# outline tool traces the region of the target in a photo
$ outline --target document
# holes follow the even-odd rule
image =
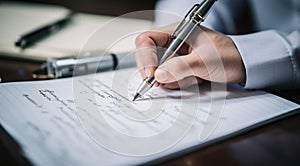
[[[61,19],[65,17],[70,11],[70,9],[60,6],[46,4],[3,1],[5,2],[0,2],[0,37],[0,55],[5,56],[24,59],[28,59],[38,61],[44,61],[50,58],[56,58],[70,56],[75,56],[78,54],[84,54],[95,53],[102,54],[106,52],[111,52],[117,54],[127,52],[135,48],[134,40],[137,35],[143,31],[148,30],[152,27],[152,20],[135,19],[129,16],[130,14],[118,17],[116,17],[83,13],[75,13],[67,25],[35,43],[35,44],[25,49],[21,49],[15,46],[15,42],[19,37],[21,35],[26,34],[38,28]],[[136,15],[143,14],[136,11]]]
[[[187,152],[192,149],[199,148],[246,131],[288,114],[295,112],[300,106],[283,98],[261,91],[246,91],[237,86],[226,86],[222,84],[207,84],[180,90],[167,90],[159,88],[152,88],[147,95],[135,102],[131,102],[134,92],[142,80],[136,67],[126,69],[57,80],[8,83],[0,84],[0,119],[1,125],[16,141],[20,146],[23,154],[33,165],[136,165],[148,163],[155,163]]]

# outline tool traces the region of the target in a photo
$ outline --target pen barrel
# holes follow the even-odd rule
[[[157,82],[154,77],[146,77],[140,86],[138,87],[137,92],[140,96],[142,96],[149,90],[153,87],[153,85]]]
[[[70,21],[73,14],[74,13],[71,13],[66,16],[66,17],[62,19],[44,26],[40,27],[37,29],[24,35],[21,35],[15,43],[15,45],[21,48],[24,48],[31,45],[47,36],[53,32],[61,28],[66,25]]]
[[[168,49],[167,49],[162,57],[159,62],[158,65],[160,65],[166,61],[168,59],[174,56],[176,53],[187,39],[192,32],[197,26],[197,25],[193,20],[189,20],[178,34],[176,37],[171,43]]]
[[[47,66],[47,71],[48,75],[52,75],[52,77],[56,78],[67,77],[86,74],[90,74],[103,71],[113,70],[115,69],[118,62],[116,56],[113,54],[107,54],[109,55],[97,56],[78,58],[71,58],[53,59],[49,59],[46,64]]]
[[[159,66],[164,63],[167,59],[172,58],[191,34],[196,27],[202,22],[204,21],[210,10],[216,0],[203,0],[201,4],[197,4],[192,7],[192,8],[184,18],[178,25],[175,29],[175,31],[171,34],[171,38],[176,37],[171,43],[170,45],[161,58],[158,63],[158,67]],[[154,77],[151,78],[147,77],[142,83],[139,87],[133,101],[139,96],[141,96],[149,90],[156,82],[156,81]],[[186,16],[190,16],[189,21],[184,20],[188,17]],[[178,34],[176,33],[179,32]]]
[[[202,22],[206,19],[205,18],[211,10],[211,9],[214,4],[216,0],[204,0],[199,6],[191,10],[190,14],[190,18],[185,24],[184,21],[180,23],[180,27],[183,26],[179,33],[176,36],[176,37],[171,43],[168,49],[167,49],[162,57],[159,62],[158,65],[160,65],[166,61],[168,59],[174,56],[176,53],[187,39],[195,28]],[[174,33],[171,35],[172,36]]]
[[[194,19],[194,21],[199,22],[201,21],[202,22],[204,21],[206,17],[209,13],[211,11],[212,7],[217,0],[205,0],[200,4],[198,9],[192,13],[191,17],[194,17],[190,19]]]

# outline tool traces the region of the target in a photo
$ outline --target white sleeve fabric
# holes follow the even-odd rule
[[[230,36],[232,40],[233,40],[241,55],[246,69],[246,82],[244,87],[248,89],[293,89],[300,88],[300,31],[295,31],[289,34],[282,34],[277,31],[271,30],[246,35]]]

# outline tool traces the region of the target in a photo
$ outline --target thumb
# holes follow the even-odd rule
[[[158,82],[161,83],[165,84],[175,82],[183,79],[190,76],[195,76],[194,71],[193,73],[192,67],[194,66],[195,62],[191,56],[192,55],[187,55],[185,56],[180,56],[172,58],[168,60],[158,67],[155,72],[155,77]]]

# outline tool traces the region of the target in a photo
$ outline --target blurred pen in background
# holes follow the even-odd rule
[[[70,77],[75,76],[95,73],[99,72],[116,70],[116,69],[132,67],[136,65],[135,60],[135,52],[130,53],[123,53],[115,54],[111,53],[102,55],[75,56],[71,57],[57,58],[50,58],[42,65],[40,69],[34,71],[32,77],[35,79],[52,79]]]
[[[71,20],[71,19],[74,14],[74,12],[70,12],[67,16],[59,20],[46,25],[32,31],[26,34],[21,35],[15,43],[15,46],[22,48],[20,49],[25,49],[25,48],[30,46],[34,44],[39,40],[62,28],[68,24]]]

